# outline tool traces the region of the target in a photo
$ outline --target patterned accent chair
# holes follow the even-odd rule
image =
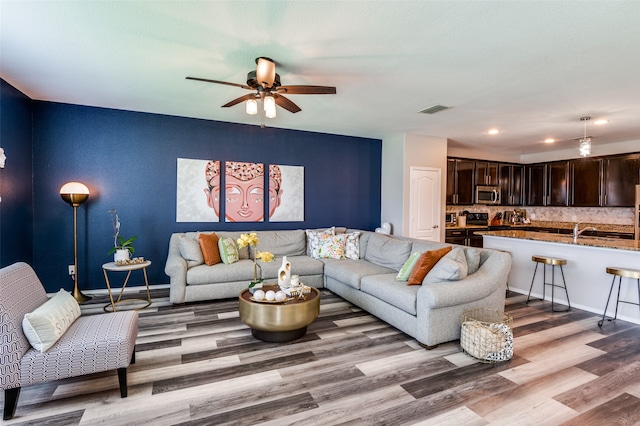
[[[0,270],[0,389],[4,389],[4,405],[3,420],[9,420],[14,416],[20,391],[22,386],[117,369],[121,396],[123,398],[127,396],[127,366],[135,361],[135,342],[138,331],[138,312],[130,311],[84,316],[78,317],[59,340],[47,351],[42,353],[32,348],[23,331],[22,321],[25,314],[31,312],[48,300],[46,293],[39,279],[31,267],[25,263],[16,263]]]

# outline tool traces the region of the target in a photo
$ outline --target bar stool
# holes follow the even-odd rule
[[[553,312],[566,312],[571,310],[570,302],[563,270],[562,266],[568,262],[564,259],[536,255],[532,256],[532,261],[537,263],[534,272],[526,304],[528,304],[531,299],[531,293],[537,271],[538,265],[543,264],[543,296],[542,300],[545,300],[545,296],[546,286],[548,285],[552,286],[551,307]],[[555,287],[563,288],[567,297],[568,308],[564,310],[554,310],[554,291]],[[562,276],[563,285],[555,284],[555,267],[559,265]],[[552,270],[552,280],[549,284],[546,280],[546,266],[551,264]]]
[[[605,319],[607,310],[615,282],[616,277],[618,277],[618,289],[615,313],[613,318],[608,318],[607,321],[615,320],[617,317],[618,305],[621,303],[625,303],[640,306],[640,270],[636,270],[632,269],[615,267],[607,267],[606,272],[613,275],[613,278],[606,306],[604,310],[602,319],[598,322],[598,326],[602,327]],[[637,280],[639,303],[632,302],[628,301],[620,300],[620,292],[621,282],[623,277]]]

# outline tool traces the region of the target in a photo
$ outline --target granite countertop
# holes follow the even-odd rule
[[[517,224],[515,225],[507,223],[502,223],[498,226],[509,226],[513,229],[516,229],[524,227],[551,228],[567,229],[572,230],[576,222],[543,221],[533,221],[528,224]],[[595,227],[598,231],[609,232],[615,232],[632,234],[634,233],[634,229],[633,225],[608,224],[596,223],[584,223],[580,222],[580,229],[587,227]],[[446,229],[456,229],[479,228],[486,228],[490,225],[485,226],[479,225],[468,225],[464,227],[454,226],[446,226]]]
[[[530,240],[555,243],[571,245],[586,246],[614,249],[636,251],[640,252],[640,241],[624,239],[600,237],[591,237],[579,236],[576,244],[573,241],[573,236],[553,233],[549,233],[519,230],[505,230],[501,231],[482,231],[477,233],[482,235],[509,238]]]

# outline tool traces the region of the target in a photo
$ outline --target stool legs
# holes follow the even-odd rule
[[[632,302],[620,300],[620,296],[622,276],[618,276],[619,279],[618,282],[617,296],[616,305],[613,318],[606,318],[606,314],[608,308],[612,293],[615,283],[616,275],[614,275],[613,278],[608,298],[603,313],[602,319],[598,322],[598,326],[601,328],[605,320],[609,321],[616,320],[617,316],[618,308],[620,303],[624,303],[636,305],[640,308],[640,279],[637,279],[637,283],[638,297],[639,303]]]
[[[546,280],[546,264],[543,264],[543,293],[542,300],[546,300],[546,286],[550,285],[552,290],[551,303],[552,312],[567,312],[571,310],[570,302],[564,274],[563,270],[562,265],[558,265],[560,269],[562,276],[563,284],[562,286],[555,283],[555,265],[551,265],[552,269],[552,280],[550,284]],[[559,287],[564,289],[567,298],[568,308],[563,310],[556,310],[554,306],[555,291],[555,287]],[[536,263],[532,280],[526,303],[527,305],[531,300],[531,294],[532,288],[534,284],[538,266],[539,263]]]

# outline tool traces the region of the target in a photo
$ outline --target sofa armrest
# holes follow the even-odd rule
[[[417,298],[418,310],[440,308],[475,302],[488,296],[499,288],[506,289],[506,283],[511,263],[511,257],[505,252],[493,251],[486,260],[476,272],[459,281],[446,281],[430,284],[423,284],[419,290]]]
[[[169,245],[169,249],[165,267],[165,272],[170,278],[170,302],[176,304],[185,303],[186,289],[187,262],[180,253],[178,244],[178,240],[182,234],[172,234]]]

